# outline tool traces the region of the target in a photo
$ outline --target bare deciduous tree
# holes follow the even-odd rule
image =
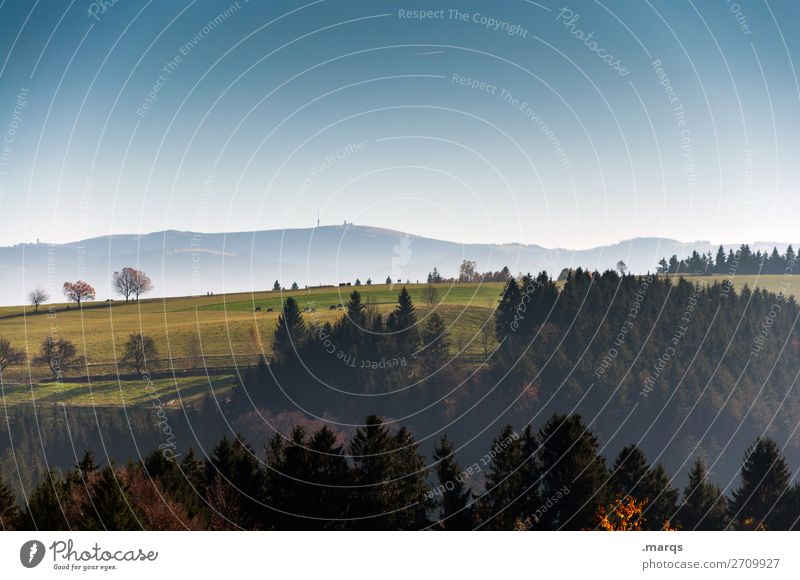
[[[488,357],[489,349],[493,335],[492,325],[487,322],[487,323],[482,326],[481,331],[481,342],[484,352],[484,357]]]
[[[24,359],[24,353],[21,351],[13,347],[9,341],[3,338],[0,338],[0,374],[9,366],[21,363]]]
[[[141,295],[148,293],[154,288],[154,286],[150,278],[141,270],[135,270],[135,276],[134,280],[133,293],[138,303],[138,301]]]
[[[123,362],[130,366],[139,374],[147,368],[148,360],[152,361],[159,355],[153,338],[149,336],[141,334],[131,334],[125,345],[124,353],[122,358]]]
[[[46,303],[50,298],[49,294],[42,286],[38,286],[28,294],[28,298],[29,302],[34,308],[34,312],[38,312],[40,305]]]
[[[125,298],[126,304],[129,300],[130,296],[134,294],[136,274],[136,269],[129,267],[125,267],[121,271],[112,273],[112,285],[115,291]]]
[[[33,362],[45,365],[50,369],[54,380],[59,380],[73,367],[77,360],[75,346],[70,340],[49,336],[41,343],[40,354]]]
[[[201,346],[200,337],[196,334],[190,334],[186,341],[186,355],[190,368],[198,368],[203,361],[202,344]]]
[[[459,268],[459,282],[470,282],[476,279],[476,271],[477,265],[475,261],[463,260]]]
[[[126,267],[118,272],[114,272],[112,279],[112,284],[116,292],[125,298],[126,304],[132,296],[137,302],[140,296],[151,291],[154,286],[150,278],[143,271],[130,267]]]

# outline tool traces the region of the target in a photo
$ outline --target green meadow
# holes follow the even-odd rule
[[[290,296],[298,300],[308,324],[332,322],[344,315],[340,305],[347,303],[349,293],[358,289],[365,304],[384,314],[393,310],[400,286],[374,285],[354,287],[329,287],[290,291],[277,291],[143,300],[139,303],[109,302],[86,303],[81,309],[65,304],[46,305],[34,314],[30,306],[0,307],[0,336],[27,353],[27,361],[22,365],[9,367],[3,374],[3,399],[7,405],[28,402],[105,406],[150,404],[153,394],[173,403],[192,401],[209,392],[226,393],[236,381],[236,371],[270,354],[272,337],[282,303]],[[435,284],[436,296],[432,304],[426,285],[414,284],[408,286],[421,320],[434,309],[446,320],[453,349],[463,350],[465,356],[479,358],[486,348],[494,348],[494,338],[481,330],[494,328],[491,318],[503,285],[499,283]],[[64,383],[52,382],[47,367],[30,362],[37,356],[41,342],[51,333],[72,341],[78,350],[79,362],[68,374]],[[128,335],[141,332],[154,338],[159,356],[148,365],[154,377],[152,390],[120,361]],[[738,276],[732,282],[738,291],[745,285],[796,294],[800,277],[768,276]],[[687,276],[691,280],[705,284],[723,281],[724,276]]]

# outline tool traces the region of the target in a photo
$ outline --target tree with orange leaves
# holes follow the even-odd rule
[[[623,497],[617,496],[616,500],[607,506],[602,505],[598,507],[596,515],[597,517],[597,529],[604,531],[638,531],[642,530],[645,523],[645,519],[643,513],[648,501],[647,499],[638,500],[631,496],[627,496]]]
[[[84,281],[80,280],[76,282],[65,282],[63,286],[63,293],[68,300],[76,303],[80,307],[82,301],[90,300],[94,300],[96,296],[95,290],[91,285]]]

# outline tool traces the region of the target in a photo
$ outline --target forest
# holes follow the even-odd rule
[[[745,288],[738,292],[727,282],[704,286],[668,276],[638,276],[576,269],[559,285],[545,273],[506,281],[495,310],[472,341],[493,335],[482,356],[466,355],[467,345],[452,339],[447,323],[435,312],[418,310],[405,286],[399,290],[395,308],[385,316],[353,289],[340,319],[321,323],[289,297],[282,307],[274,333],[271,358],[243,370],[240,383],[223,397],[211,392],[198,404],[169,409],[7,408],[8,430],[2,434],[2,521],[12,529],[794,529],[800,510],[789,458],[797,457],[796,427],[800,409],[793,389],[800,370],[797,302],[790,296]]]

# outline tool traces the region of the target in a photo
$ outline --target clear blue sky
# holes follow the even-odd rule
[[[0,11],[0,245],[39,239],[58,242],[99,235],[172,229],[214,231],[308,227],[320,213],[322,224],[356,222],[458,241],[522,242],[579,249],[637,236],[666,236],[688,241],[797,241],[800,98],[795,64],[800,63],[800,39],[791,26],[800,20],[799,2],[531,2],[523,0],[448,3],[363,1],[273,2],[108,2],[105,11],[93,2],[5,0]]]

